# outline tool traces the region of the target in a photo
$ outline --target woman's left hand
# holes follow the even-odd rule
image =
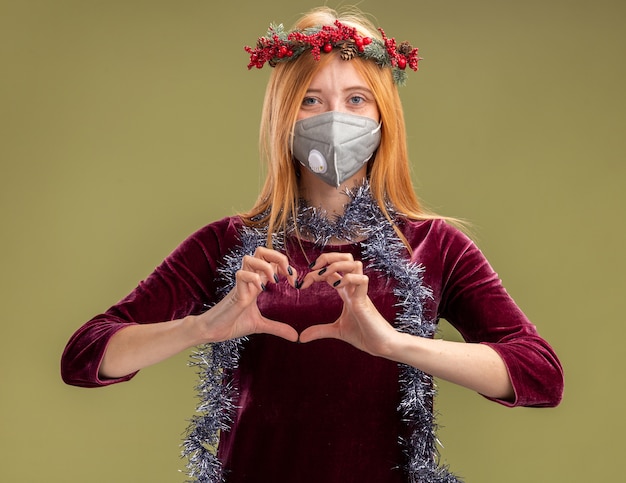
[[[303,343],[324,338],[340,339],[374,356],[379,356],[415,367],[427,373],[474,390],[489,397],[513,401],[515,396],[507,368],[502,359],[492,347],[478,343],[468,343],[424,338],[397,331],[378,311],[368,296],[368,277],[364,275],[362,263],[353,259],[350,254],[328,253],[320,256],[304,279],[300,288],[305,289],[317,282],[325,282],[334,287],[343,301],[342,315],[333,323],[310,326],[302,332],[299,339]]]
[[[342,340],[372,355],[385,355],[389,348],[389,343],[393,337],[397,335],[397,331],[387,322],[375,307],[368,295],[369,278],[363,273],[363,266],[361,261],[355,261],[351,254],[337,253],[325,253],[318,258],[308,274],[304,278],[300,289],[303,290],[315,283],[324,282],[335,288],[343,302],[343,308],[340,316],[333,324],[322,324],[309,327],[300,334],[300,342],[304,343],[323,338],[333,338]]]

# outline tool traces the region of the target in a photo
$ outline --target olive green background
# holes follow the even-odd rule
[[[195,404],[194,373],[183,354],[142,372],[133,382],[103,389],[65,387],[59,376],[59,357],[68,338],[78,326],[125,295],[187,235],[204,224],[251,206],[263,178],[256,156],[258,124],[267,70],[247,72],[243,44],[253,44],[271,21],[290,24],[314,1],[214,2],[206,0],[0,1],[0,183],[2,234],[0,238],[2,317],[0,344],[0,480],[8,482],[183,482],[179,443]],[[471,483],[585,482],[614,481],[622,473],[625,425],[623,406],[625,256],[624,196],[626,7],[623,1],[366,0],[359,3],[391,35],[419,46],[424,62],[402,90],[416,190],[433,210],[472,221],[474,236],[511,293],[559,353],[566,370],[566,398],[557,409],[506,409],[462,388],[441,383],[437,402],[444,461]],[[458,337],[448,328],[443,336]]]

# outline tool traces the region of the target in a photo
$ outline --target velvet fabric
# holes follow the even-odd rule
[[[411,480],[404,470],[404,457],[398,438],[407,436],[407,428],[398,413],[400,395],[398,364],[362,352],[339,340],[322,340],[300,345],[267,335],[253,335],[244,345],[237,369],[233,375],[239,390],[238,408],[230,431],[222,433],[218,452],[228,483],[249,482],[407,482]],[[404,221],[400,225],[412,248],[411,260],[424,266],[424,282],[434,293],[423,309],[429,319],[445,318],[470,342],[488,344],[501,355],[510,375],[516,395],[513,401],[496,401],[507,406],[555,406],[561,401],[564,375],[556,354],[504,289],[500,280],[476,245],[464,234],[440,220]],[[201,312],[218,301],[220,263],[239,241],[240,218],[230,217],[204,227],[185,240],[163,263],[126,298],[82,326],[71,338],[62,356],[62,377],[67,383],[91,388],[129,380],[134,374],[119,379],[104,379],[98,376],[99,365],[111,335],[130,324],[147,323],[174,319]],[[334,322],[341,310],[341,301],[333,289],[323,282],[305,290],[296,290],[283,279],[258,297],[259,310],[269,318],[289,323],[299,331],[311,325]],[[369,296],[386,320],[393,321],[398,309],[392,281],[365,265],[365,272],[370,278]],[[289,261],[302,275],[322,251],[312,243],[287,240]],[[322,250],[348,252],[361,259],[361,244],[327,246]]]

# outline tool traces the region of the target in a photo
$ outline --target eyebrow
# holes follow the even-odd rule
[[[356,85],[352,86],[342,89],[342,92],[345,92],[353,90],[365,90],[371,93],[372,92],[370,88],[364,84],[362,85]],[[308,88],[306,92],[309,93],[319,93],[323,91],[323,89]]]

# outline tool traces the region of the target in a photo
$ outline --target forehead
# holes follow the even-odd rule
[[[324,62],[314,74],[309,85],[309,90],[326,89],[330,89],[337,88],[342,89],[351,86],[358,86],[367,88],[367,83],[356,67],[354,61],[350,60],[343,60],[338,56],[334,56],[328,62]]]

